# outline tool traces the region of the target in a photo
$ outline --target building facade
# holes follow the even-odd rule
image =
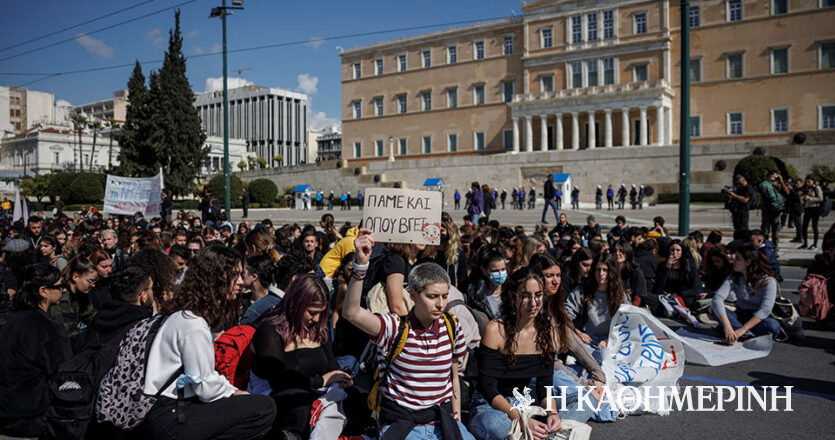
[[[25,133],[0,140],[0,169],[30,173],[41,174],[69,170],[79,170],[81,166],[78,160],[83,160],[83,170],[105,171],[110,165],[118,166],[119,146],[115,139],[110,150],[110,140],[107,136],[97,135],[94,149],[92,133],[86,131],[82,133],[80,146],[78,132],[69,127],[57,125],[42,125]]]
[[[247,151],[266,161],[271,166],[291,166],[309,161],[306,150],[307,138],[307,119],[308,95],[275,88],[269,88],[250,85],[228,90],[229,114],[229,137],[243,139],[248,142]],[[223,136],[223,92],[216,91],[197,95],[194,104],[198,111],[207,136]]]
[[[223,173],[224,155],[224,146],[222,137],[214,136],[207,136],[206,140],[204,145],[210,148],[206,165],[201,169],[201,174],[205,175]],[[229,158],[230,172],[241,171],[240,163],[244,162],[247,168],[254,164],[255,154],[247,151],[247,142],[243,139],[229,138]]]
[[[342,136],[341,132],[334,127],[333,129],[323,132],[317,141],[318,145],[318,156],[321,161],[333,160],[337,160],[341,159],[342,149],[342,141],[341,143]]]
[[[0,86],[0,126],[1,134],[18,134],[37,124],[50,123],[55,123],[55,101],[53,93],[34,91],[19,87]]]
[[[523,3],[521,16],[342,51],[343,159],[384,160],[389,156],[388,139],[392,138],[397,159],[418,159],[435,156],[584,149],[678,144],[681,54],[679,2],[635,0],[535,0]],[[706,0],[692,2],[688,17],[691,30],[690,68],[691,84],[690,142],[703,144],[790,139],[795,133],[835,129],[835,88],[829,86],[835,79],[835,0]]]
[[[120,90],[113,93],[113,98],[98,101],[74,107],[74,112],[78,114],[85,113],[89,119],[91,117],[100,120],[112,120],[120,122],[124,122],[126,118],[126,113],[128,102],[128,90]]]

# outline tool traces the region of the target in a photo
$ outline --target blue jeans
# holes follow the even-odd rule
[[[780,334],[781,326],[777,320],[771,317],[767,317],[751,329],[752,333],[757,336],[768,334],[775,338]],[[737,308],[736,311],[732,311],[726,308],[725,311],[732,328],[736,330],[742,327],[744,322],[746,322],[754,316],[754,311]]]
[[[553,210],[557,223],[559,222],[559,218],[558,211],[556,204],[556,202],[553,198],[552,200],[546,200],[545,203],[541,218],[541,222],[544,223],[546,220],[546,215],[549,207],[551,207]]]
[[[504,412],[495,409],[478,394],[473,399],[473,407],[470,411],[470,418],[468,427],[473,436],[478,440],[502,440],[506,438],[511,428],[512,422]],[[505,397],[512,405],[517,403],[516,399],[512,397]]]
[[[443,438],[440,424],[428,424],[424,425],[418,425],[413,428],[407,436],[405,440],[442,440]],[[457,422],[463,440],[475,440],[473,436],[461,422]],[[381,431],[379,439],[381,438],[390,425],[386,425]]]
[[[596,414],[585,401],[582,406],[578,408],[579,392],[577,387],[581,385],[566,372],[560,369],[555,369],[553,378],[554,394],[561,392],[560,386],[566,386],[566,399],[565,397],[567,411],[559,411],[560,418],[572,420],[584,423],[593,418],[596,422],[607,422],[614,421],[617,415],[611,409],[609,403],[605,403]],[[595,408],[598,402],[591,394],[588,399]],[[576,363],[570,367],[580,367]],[[559,400],[558,405],[562,406]]]
[[[477,213],[475,214],[471,214],[473,223],[476,225],[478,224],[478,221],[481,215],[481,213]]]

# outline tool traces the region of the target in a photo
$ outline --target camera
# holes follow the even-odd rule
[[[733,192],[735,193],[737,188],[736,188],[735,184],[734,186],[723,186],[721,189],[721,193],[726,194]]]

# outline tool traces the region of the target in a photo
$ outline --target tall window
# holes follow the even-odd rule
[[[592,60],[587,62],[588,84],[589,87],[593,86],[597,86],[599,84],[598,79],[598,60]]]
[[[407,155],[407,139],[405,138],[398,138],[399,155]]]
[[[549,92],[553,91],[553,76],[544,76],[540,78],[540,88],[541,92]]]
[[[637,13],[633,16],[634,26],[634,34],[645,34],[647,31],[647,14],[643,12],[641,13]]]
[[[514,90],[514,82],[510,81],[506,81],[502,83],[503,89],[503,98],[504,102],[510,102],[513,100]]]
[[[772,15],[786,14],[788,11],[788,0],[772,0]]]
[[[835,129],[835,106],[820,106],[820,129]]]
[[[455,64],[457,61],[457,47],[455,46],[449,46],[447,49],[447,60],[448,64]]]
[[[572,88],[583,88],[583,83],[582,78],[583,80],[582,67],[582,62],[574,62],[571,64],[572,84]]]
[[[354,158],[360,158],[362,154],[362,151],[361,142],[354,142],[353,146],[354,148]]]
[[[384,147],[383,142],[382,140],[378,140],[376,141],[375,142],[375,155],[378,157],[382,157],[384,154]]]
[[[354,63],[353,68],[353,79],[360,79],[361,77],[361,63]]]
[[[597,13],[591,13],[587,15],[587,41],[594,41],[598,39],[598,17]]]
[[[458,139],[457,134],[450,134],[447,136],[448,150],[450,152],[457,152],[458,144]]]
[[[375,75],[379,75],[378,76],[383,74],[383,59],[379,58],[381,59],[375,59]]]
[[[788,73],[789,69],[789,48],[782,48],[780,49],[773,49],[771,52],[771,74],[781,74]]]
[[[788,132],[789,114],[788,109],[772,109],[772,132]]]
[[[689,11],[689,25],[691,28],[700,26],[700,5],[691,5]]]
[[[690,116],[690,137],[701,137],[701,116]]]
[[[431,110],[432,106],[432,99],[431,92],[422,92],[422,109],[423,111],[427,111]]]
[[[743,133],[743,114],[740,112],[733,112],[728,114],[728,133],[732,135],[739,135]]]
[[[572,43],[578,43],[582,42],[582,16],[571,16],[572,26]]]
[[[398,112],[401,114],[405,114],[407,111],[407,95],[405,94],[400,94],[402,95],[398,95]]]
[[[398,57],[398,71],[402,72],[407,70],[406,69],[406,54],[399,54]]]
[[[835,43],[831,42],[829,43],[821,44],[819,47],[820,68],[835,68]]]
[[[503,37],[503,55],[508,55],[513,54],[514,50],[514,39],[512,35],[508,35]]]
[[[478,85],[474,86],[474,97],[473,99],[474,105],[483,105],[485,102],[485,87],[482,83],[482,85]]]
[[[695,58],[690,60],[689,69],[690,82],[701,82],[701,58]]]
[[[553,42],[552,35],[552,29],[550,27],[541,29],[541,48],[548,48],[552,47]]]
[[[431,67],[431,51],[429,50],[426,50],[422,51],[422,65],[424,68],[429,67]]]
[[[60,153],[58,152],[54,152],[54,164],[59,164],[60,162]]]
[[[731,79],[736,78],[743,78],[743,54],[733,54],[727,56],[727,77]]]
[[[503,130],[503,147],[506,149],[512,149],[513,147],[513,130],[508,129],[504,129],[506,130]]]
[[[475,132],[474,135],[474,149],[478,151],[484,150],[485,148],[485,136],[484,132]]]
[[[479,60],[484,59],[484,42],[482,41],[476,41],[474,44],[474,55],[476,60]]]
[[[431,153],[431,136],[425,136],[422,139],[423,154],[427,154]]]
[[[614,38],[614,16],[613,11],[609,10],[603,12],[603,38],[605,39]]]
[[[452,88],[447,90],[447,107],[450,108],[456,108],[457,106],[457,88]]]
[[[741,20],[743,15],[742,6],[742,0],[727,0],[727,20],[732,22]]]
[[[360,119],[362,116],[362,106],[361,101],[354,101],[353,104],[353,111],[354,115],[353,115],[355,119]]]
[[[383,116],[383,98],[379,97],[375,99],[375,116]]]
[[[615,79],[614,58],[604,58],[603,62],[604,84],[615,84]]]
[[[642,64],[640,65],[635,65],[633,72],[633,78],[635,82],[648,81],[648,64]]]

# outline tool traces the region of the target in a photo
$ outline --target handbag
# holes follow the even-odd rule
[[[792,301],[782,296],[780,287],[778,283],[778,290],[772,311],[770,316],[778,321],[784,329],[793,327],[799,317],[798,312]]]

